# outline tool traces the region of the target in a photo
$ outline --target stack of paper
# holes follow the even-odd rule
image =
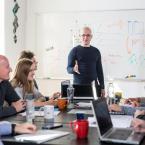
[[[44,111],[35,111],[35,116],[44,116]],[[54,111],[54,116],[57,116],[60,112],[61,111]],[[23,115],[21,116],[26,116],[26,112],[24,112],[19,114]]]
[[[17,141],[26,142],[32,142],[40,144],[40,143],[45,142],[49,140],[54,139],[59,137],[64,136],[69,134],[69,132],[60,131],[52,130],[40,130],[38,131],[34,134],[26,134],[15,136],[15,138]]]

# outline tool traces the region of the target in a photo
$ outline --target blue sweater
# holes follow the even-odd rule
[[[1,122],[0,123],[0,136],[4,135],[8,135],[11,134],[12,130],[12,128],[11,123],[7,122],[3,122],[5,121]],[[4,145],[3,144],[0,139],[0,145]]]
[[[79,45],[79,46],[74,47],[70,52],[68,58],[68,64],[67,69],[68,73],[73,74],[74,79],[74,83],[77,84],[89,84],[94,80],[98,81],[101,86],[102,89],[104,89],[104,78],[102,66],[101,60],[101,56],[100,51],[96,48],[92,46],[88,47],[84,47]],[[74,64],[75,66],[75,64],[76,59],[78,63],[78,67],[80,74],[75,73],[73,70]]]

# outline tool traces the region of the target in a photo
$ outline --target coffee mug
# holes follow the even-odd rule
[[[77,120],[70,122],[70,126],[74,133],[76,134],[77,138],[82,139],[87,138],[88,134],[89,126],[88,120],[82,119],[84,120]]]
[[[65,98],[58,98],[57,103],[59,109],[62,110],[66,109],[67,105],[67,99]]]

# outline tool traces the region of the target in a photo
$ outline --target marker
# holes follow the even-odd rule
[[[124,78],[135,78],[137,76],[135,75],[129,75]]]

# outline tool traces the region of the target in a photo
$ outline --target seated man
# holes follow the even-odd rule
[[[23,133],[34,133],[36,130],[36,126],[35,126],[31,124],[12,124],[8,122],[3,122],[5,121],[1,122],[0,123],[0,136],[5,135],[9,135],[10,134],[14,135],[16,133],[22,134]],[[3,145],[1,141],[0,140],[0,145]]]
[[[5,56],[1,55],[0,56],[0,118],[5,117],[12,115],[13,115],[24,110],[26,105],[23,100],[19,98],[19,97],[16,93],[11,85],[8,80],[9,80],[9,73],[11,72],[11,68],[10,68],[8,60]],[[2,106],[4,105],[4,101],[5,101],[10,105],[8,106]]]
[[[109,105],[109,110],[111,111],[124,112],[124,114],[129,115],[134,115],[135,111],[138,110],[145,110],[145,98],[143,97],[139,98],[129,98],[124,101],[124,105],[120,105],[120,106],[116,104]]]

